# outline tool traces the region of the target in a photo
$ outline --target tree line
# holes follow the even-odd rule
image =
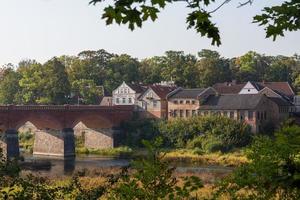
[[[9,64],[2,66],[0,73],[0,104],[97,104],[100,96],[105,92],[109,93],[124,81],[128,83],[135,83],[150,84],[157,83],[161,81],[173,81],[179,86],[188,88],[205,87],[211,86],[218,82],[223,82],[235,80],[238,82],[255,81],[286,81],[290,83],[297,92],[300,88],[300,56],[296,54],[293,56],[269,56],[252,51],[238,57],[230,58],[224,58],[216,51],[204,49],[196,54],[198,55],[186,54],[182,51],[167,51],[163,56],[156,56],[139,60],[129,55],[125,54],[117,55],[101,49],[96,51],[85,51],[81,52],[76,56],[67,56],[65,55],[53,58],[44,63],[40,63],[35,60],[23,60],[16,66]]]

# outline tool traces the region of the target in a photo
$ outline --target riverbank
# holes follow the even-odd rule
[[[223,153],[219,152],[213,153],[200,153],[192,149],[163,149],[161,154],[164,159],[171,162],[179,162],[199,165],[203,166],[204,165],[216,165],[230,167],[235,167],[240,166],[248,162],[248,160],[242,151],[237,151],[229,153]],[[80,148],[76,148],[76,153],[79,154],[93,155],[113,157],[120,158],[136,158],[145,156],[146,152],[145,149],[132,149],[128,147],[117,147],[119,148],[105,149],[96,149]]]

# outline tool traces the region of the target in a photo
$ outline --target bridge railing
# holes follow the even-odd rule
[[[75,111],[80,110],[84,111],[85,110],[96,110],[111,111],[116,110],[129,111],[133,110],[133,106],[127,105],[129,106],[109,106],[91,105],[2,105],[1,107],[0,105],[0,110],[4,111],[15,110],[51,110],[64,111],[68,110],[72,111],[73,110]]]

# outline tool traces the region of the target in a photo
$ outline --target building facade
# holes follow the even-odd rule
[[[211,115],[220,115],[228,117],[236,120],[243,121],[250,126],[253,133],[257,133],[261,131],[265,126],[270,125],[277,126],[283,121],[289,117],[289,113],[288,109],[291,104],[287,102],[280,98],[270,98],[263,94],[233,94],[229,95],[211,95],[206,101],[202,103],[198,110],[198,114],[202,116]]]
[[[155,85],[150,85],[146,91],[139,97],[139,108],[140,114],[147,118],[157,118],[166,119],[168,116],[168,105],[167,96],[168,94],[176,89],[176,86],[163,85],[157,84],[153,84]]]
[[[168,119],[171,119],[179,117],[182,118],[186,118],[197,115],[197,110],[199,109],[200,103],[210,96],[211,95],[216,94],[216,91],[212,88],[211,87],[207,88],[189,89],[178,88],[172,92],[167,95],[168,105]]]
[[[129,84],[128,84],[124,82],[112,92],[112,104],[115,105],[138,105],[138,99],[142,93],[146,90],[146,87],[141,85]]]

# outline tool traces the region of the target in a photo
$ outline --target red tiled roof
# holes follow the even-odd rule
[[[267,87],[275,91],[276,92],[282,93],[283,94],[289,97],[294,96],[295,94],[288,82],[259,82],[257,83],[263,86],[263,87]]]
[[[171,92],[177,88],[178,87],[172,86],[156,85],[150,85],[149,87],[162,99],[166,99],[166,96]]]

